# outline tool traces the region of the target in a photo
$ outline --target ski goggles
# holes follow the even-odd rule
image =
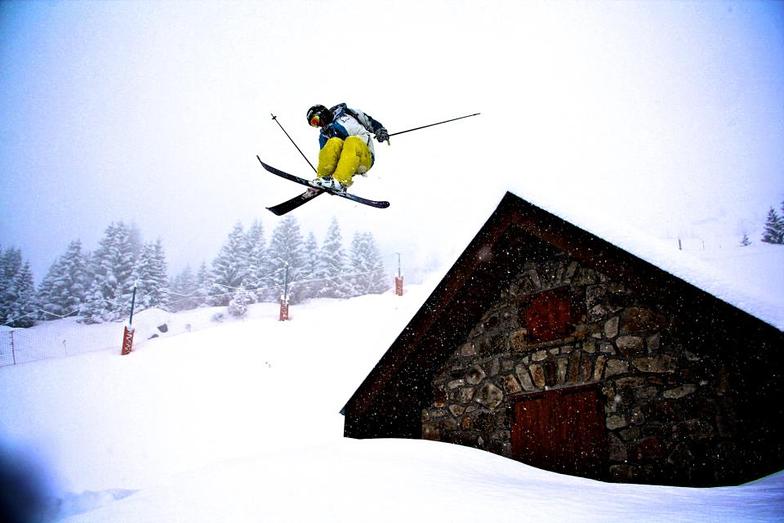
[[[321,118],[319,114],[315,114],[313,115],[312,115],[309,121],[310,126],[315,127],[320,127],[321,125]]]

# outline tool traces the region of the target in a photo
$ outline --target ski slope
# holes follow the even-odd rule
[[[482,520],[599,522],[626,521],[780,521],[784,512],[784,471],[743,486],[707,489],[610,484],[544,472],[482,451],[429,441],[343,439],[340,409],[436,285],[441,276],[408,289],[402,298],[390,293],[344,300],[318,300],[291,307],[291,322],[278,322],[276,304],[253,305],[246,319],[212,319],[225,309],[205,309],[174,314],[153,310],[137,314],[135,353],[119,356],[123,325],[80,326],[66,319],[32,328],[78,332],[97,347],[111,348],[73,354],[77,342],[71,337],[72,355],[0,368],[0,445],[6,457],[34,476],[47,501],[45,508],[49,520],[76,522],[149,522],[284,521],[299,522],[430,521],[473,522]],[[169,327],[165,335],[156,328],[164,322]]]

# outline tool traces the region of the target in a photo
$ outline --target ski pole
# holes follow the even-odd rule
[[[283,127],[278,121],[276,116],[273,114],[271,114],[273,122],[274,120],[280,128],[303,157],[313,170],[314,172],[318,172],[316,169],[299,147],[290,136]]]
[[[463,119],[479,115],[480,113],[474,113],[467,115],[458,117],[447,120],[426,125],[389,134],[390,137],[410,132],[430,127],[447,123],[462,119]]]

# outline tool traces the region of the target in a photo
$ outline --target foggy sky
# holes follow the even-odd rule
[[[254,155],[286,171],[310,177],[311,169],[271,119],[273,112],[314,164],[318,152],[317,132],[307,126],[304,113],[310,105],[346,102],[371,114],[393,132],[477,111],[481,116],[392,138],[391,146],[377,144],[377,164],[351,191],[393,203],[383,212],[324,196],[294,212],[305,232],[313,230],[321,241],[333,215],[339,219],[347,243],[355,230],[371,231],[384,249],[387,271],[396,269],[395,252],[402,252],[404,265],[435,263],[463,248],[508,189],[589,229],[592,219],[617,220],[656,237],[759,237],[767,209],[784,201],[784,4],[776,2],[683,2],[607,3],[263,1],[243,2],[6,2],[0,3],[0,247],[18,247],[31,263],[38,282],[71,240],[81,239],[86,250],[94,250],[109,223],[120,220],[137,225],[145,242],[162,238],[172,272],[213,259],[235,223],[262,219],[268,239],[279,219],[263,209],[299,193],[300,187],[262,172]]]

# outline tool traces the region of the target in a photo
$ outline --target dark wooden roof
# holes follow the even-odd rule
[[[493,297],[504,290],[518,274],[523,262],[541,257],[545,259],[560,252],[588,267],[621,281],[631,289],[652,293],[679,308],[714,310],[716,306],[755,329],[779,331],[651,264],[507,192],[499,205],[444,278],[355,392],[341,411],[346,417],[346,435],[354,437],[419,437],[419,415],[422,406],[430,400],[430,379],[434,371],[441,366],[468,335]],[[705,314],[705,321],[710,321],[711,314]]]

